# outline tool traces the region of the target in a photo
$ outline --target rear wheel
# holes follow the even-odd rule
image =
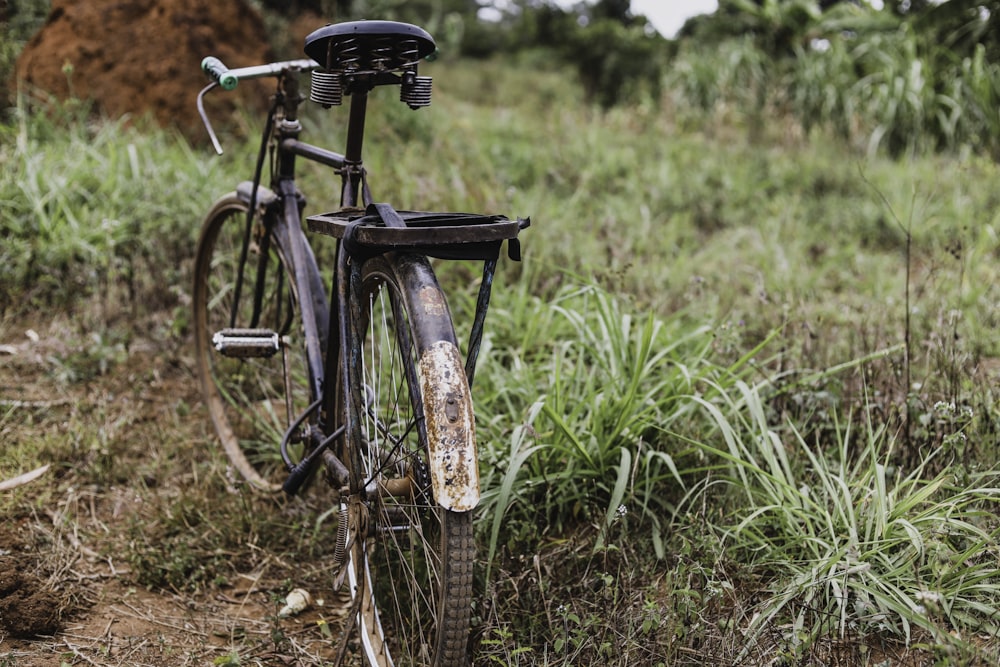
[[[197,249],[193,298],[195,343],[202,394],[227,457],[242,477],[259,490],[276,491],[287,475],[278,447],[290,424],[306,411],[313,399],[310,392],[297,294],[283,248],[255,216],[248,232],[247,223],[248,206],[235,192],[217,201],[204,221]],[[236,329],[251,330],[254,336],[277,335],[277,350],[270,356],[231,357],[217,351],[216,333]],[[301,453],[302,444],[292,444],[292,457]]]
[[[352,333],[363,338],[361,359],[352,375],[354,387],[364,387],[353,397],[353,413],[360,417],[353,440],[357,445],[352,460],[353,489],[361,489],[362,502],[352,515],[362,527],[350,553],[352,589],[360,597],[358,619],[364,651],[371,665],[465,665],[471,608],[474,546],[470,511],[447,510],[433,492],[427,421],[435,419],[433,406],[424,406],[430,378],[448,378],[450,402],[468,406],[469,437],[473,437],[468,385],[460,361],[448,309],[427,260],[418,257],[389,255],[367,261],[362,271],[360,309],[352,317]],[[440,348],[452,351],[447,354],[423,354]]]

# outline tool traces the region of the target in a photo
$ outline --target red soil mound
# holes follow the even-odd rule
[[[98,111],[115,118],[129,113],[137,117],[149,111],[161,125],[176,125],[187,133],[204,134],[193,103],[197,92],[207,82],[198,65],[205,55],[216,55],[232,68],[261,63],[273,58],[263,21],[258,13],[243,0],[87,0],[54,0],[46,24],[25,47],[17,62],[15,75],[33,88],[45,91],[60,99],[72,97],[94,100]]]

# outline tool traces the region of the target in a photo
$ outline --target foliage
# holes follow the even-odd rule
[[[997,139],[1000,121],[997,105],[1000,101],[1000,65],[986,61],[984,45],[977,46],[971,55],[956,63],[927,54],[906,24],[894,32],[873,34],[863,38],[834,38],[826,52],[803,52],[792,75],[796,115],[807,125],[817,121],[829,123],[846,139],[856,141],[860,133],[868,134],[868,151],[883,146],[894,155],[921,149],[955,149],[964,145],[996,152],[1000,149]]]
[[[748,627],[752,645],[766,627],[787,622],[789,646],[806,645],[827,634],[852,632],[896,634],[910,644],[918,628],[944,646],[976,632],[995,636],[1000,630],[995,620],[1000,610],[1000,574],[995,567],[1000,534],[994,513],[1000,494],[995,473],[970,476],[959,470],[928,474],[934,453],[906,473],[892,464],[893,440],[883,428],[869,423],[861,434],[837,423],[833,441],[821,448],[808,444],[793,425],[789,425],[790,446],[771,425],[758,389],[738,381],[731,391],[718,390],[719,401],[695,398],[715,419],[724,445],[699,444],[708,455],[719,461],[732,488],[732,510],[715,529],[721,539],[719,551],[763,574],[771,595],[751,611]],[[700,504],[707,485],[686,499],[692,505]]]
[[[716,20],[709,23],[713,30],[715,40],[726,37],[736,38],[751,36],[759,48],[771,58],[789,57],[802,45],[813,25],[821,18],[820,5],[814,0],[723,0],[720,4]]]
[[[674,458],[684,454],[669,441],[655,437],[654,429],[669,424],[683,429],[691,407],[678,399],[712,366],[705,361],[711,339],[708,328],[632,315],[621,301],[595,286],[566,287],[548,304],[519,291],[512,301],[501,295],[482,354],[484,361],[477,390],[485,410],[483,438],[493,444],[484,463],[488,492],[481,510],[491,526],[489,554],[496,552],[502,524],[528,525],[535,523],[559,532],[580,521],[599,521],[606,531],[622,514],[634,512],[651,530],[652,545],[661,558],[665,555],[662,518],[672,513],[672,501],[663,488],[682,483]],[[523,422],[511,431],[506,416],[524,414]],[[535,541],[539,536],[530,531],[508,537]]]
[[[723,103],[759,114],[764,107],[789,114],[806,129],[827,128],[846,141],[869,152],[883,149],[895,156],[916,151],[972,149],[1000,157],[1000,64],[997,60],[1000,8],[993,3],[948,2],[937,6],[914,7],[902,14],[839,2],[823,11],[818,4],[809,0],[751,2],[747,0],[724,1],[717,13],[690,26],[685,33],[690,36],[669,76],[669,87],[679,91],[688,102],[708,111]],[[740,55],[736,62],[760,63],[749,76],[733,65],[735,53]]]
[[[640,25],[627,26],[617,20],[599,19],[571,32],[560,49],[562,57],[576,67],[587,98],[606,109],[625,101],[640,99],[643,93],[659,98],[660,80],[666,67],[664,40],[654,33],[649,35]]]
[[[89,123],[87,108],[76,101],[49,110],[48,114],[30,114],[26,99],[20,103],[16,125],[2,129],[0,137],[0,161],[9,166],[0,177],[0,233],[6,239],[0,251],[0,283],[11,287],[3,291],[0,312],[15,306],[23,308],[35,302],[64,304],[98,291],[111,303],[119,302],[134,309],[146,298],[150,305],[176,302],[177,294],[171,292],[193,242],[194,226],[175,224],[180,219],[198,219],[199,207],[189,195],[205,191],[213,172],[212,163],[192,160],[190,150],[180,137],[161,132],[142,132],[126,118],[115,122]],[[173,163],[163,161],[166,154],[172,156]]]
[[[6,121],[8,109],[15,104],[15,91],[9,88],[13,80],[15,63],[24,45],[42,24],[51,4],[49,0],[13,0],[0,6],[0,121]]]

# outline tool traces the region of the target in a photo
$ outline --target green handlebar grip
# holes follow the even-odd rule
[[[235,76],[229,73],[229,69],[216,57],[209,56],[203,59],[201,66],[204,72],[213,80],[219,83],[222,88],[226,90],[232,90],[237,86],[239,79]]]

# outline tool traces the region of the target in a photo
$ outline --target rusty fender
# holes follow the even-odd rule
[[[480,495],[474,416],[470,393],[459,351],[453,342],[439,341],[422,352],[420,359],[420,373],[428,440],[430,472],[435,499],[443,508],[456,511],[469,511],[479,503]]]

